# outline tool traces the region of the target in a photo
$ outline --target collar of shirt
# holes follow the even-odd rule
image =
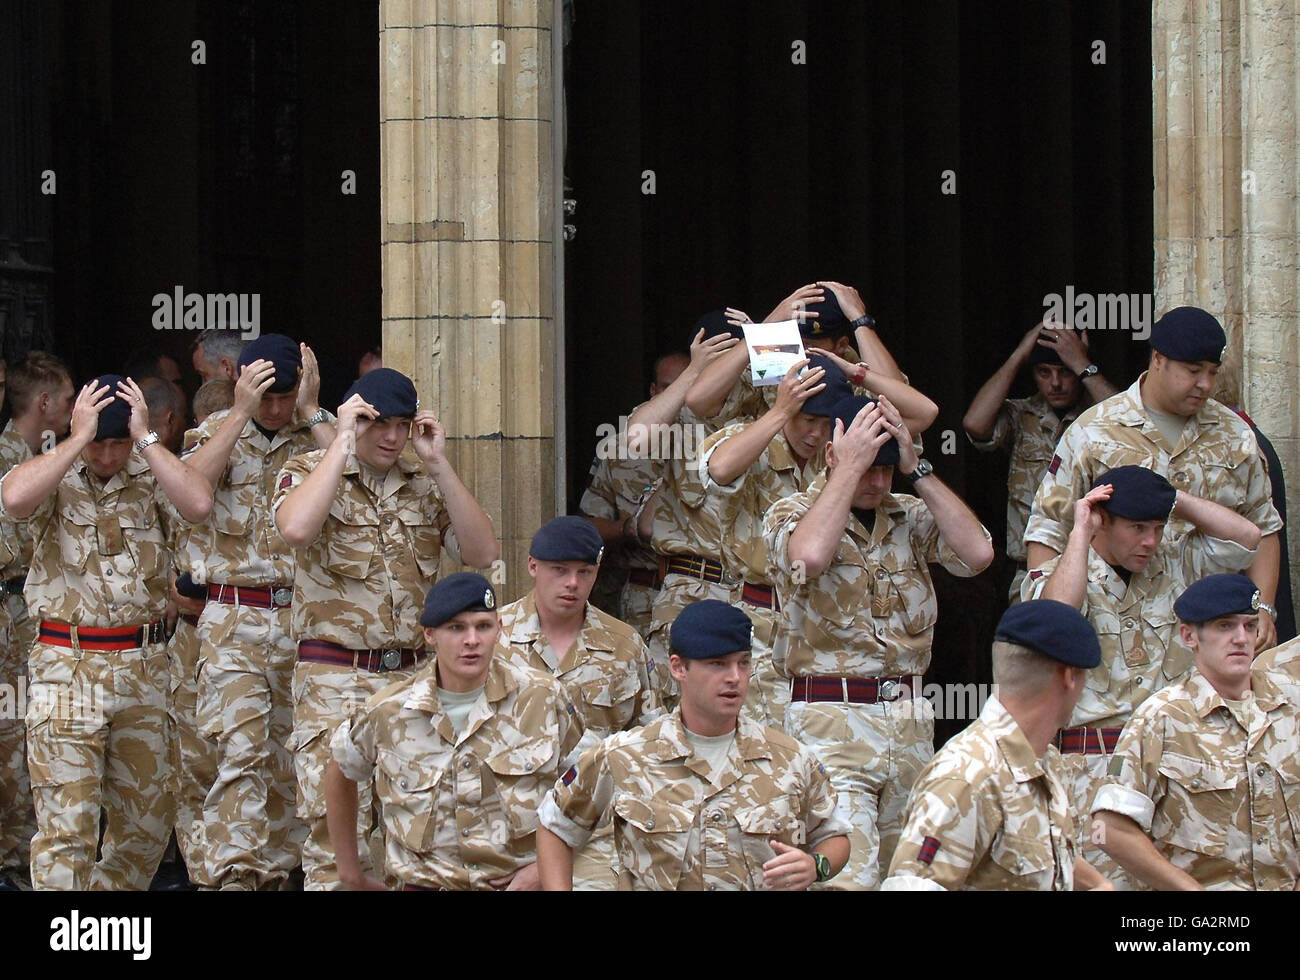
[[[1059,415],[1041,394],[1037,392],[1026,400],[1026,405],[1041,419],[1045,420],[1050,416],[1057,423],[1049,428],[1058,428],[1062,431],[1076,420],[1082,410],[1077,400],[1075,405],[1063,415]],[[1079,399],[1083,400],[1082,394]]]
[[[1217,708],[1222,708],[1230,714],[1223,698],[1197,667],[1183,681],[1194,709],[1198,717],[1204,719]],[[1251,689],[1257,705],[1263,712],[1272,712],[1285,700],[1281,690],[1264,671],[1251,669]]]
[[[1112,420],[1125,425],[1141,428],[1145,436],[1155,442],[1157,438],[1163,443],[1163,438],[1158,427],[1154,425],[1147,414],[1140,390],[1149,372],[1143,371],[1135,382],[1125,392],[1113,397],[1122,399],[1121,408],[1111,416]],[[1220,420],[1211,409],[1212,399],[1208,399],[1192,417],[1201,428],[1218,426]],[[1181,447],[1175,446],[1173,450],[1177,451]],[[1183,439],[1180,444],[1185,444],[1187,440]]]
[[[412,474],[422,470],[423,464],[417,455],[404,449],[392,467],[381,475],[373,469],[363,471],[355,454],[349,454],[342,475],[355,478],[355,482],[380,499],[386,499],[391,496],[407,482]],[[325,451],[320,450],[322,459]]]
[[[269,439],[252,417],[248,420],[241,434],[241,439],[245,439],[254,444],[263,455],[272,451],[292,439],[295,434],[305,429],[311,430],[306,421],[300,414],[296,406],[293,415],[289,423],[274,433],[274,437]]]
[[[671,713],[646,728],[646,756],[649,761],[661,763],[690,759],[693,755],[679,707]],[[762,727],[742,714],[739,719],[736,734],[736,745],[740,758],[747,761],[772,758]]]
[[[536,604],[536,592],[534,588],[520,600],[519,614],[514,620],[508,637],[503,637],[502,642],[514,645],[533,647],[552,670],[558,673],[564,673],[583,663],[590,651],[602,651],[611,652],[616,648],[608,632],[604,629],[595,606],[590,601],[586,605],[583,625],[572,647],[560,660],[546,654],[553,653],[542,630]]]
[[[875,508],[876,518],[874,527],[869,531],[850,510],[845,531],[868,548],[877,544],[887,536],[895,525],[906,519],[906,511],[892,492],[886,492],[880,504]],[[824,488],[828,478],[829,470],[823,470],[810,484],[806,492],[809,508]]]
[[[1127,583],[1117,570],[1102,558],[1094,549],[1090,547],[1088,575],[1090,581],[1097,582],[1115,601],[1121,609],[1137,603],[1154,591],[1153,585],[1163,586],[1162,578],[1165,571],[1164,559],[1160,548],[1153,554],[1146,568],[1141,572],[1133,573]]]
[[[139,454],[133,451],[126,463],[119,471],[101,485],[99,479],[90,471],[85,459],[79,456],[73,466],[73,470],[80,474],[96,499],[125,488],[129,483],[150,469],[148,462]]]
[[[980,719],[988,728],[997,741],[1000,753],[1018,783],[1025,783],[1044,776],[1045,772],[1038,758],[1018,724],[996,696],[990,696],[980,714]]]

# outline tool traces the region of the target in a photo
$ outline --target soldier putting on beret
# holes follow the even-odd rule
[[[340,880],[349,888],[381,889],[384,883],[363,874],[357,852],[357,785],[373,778],[383,817],[387,873],[407,890],[525,890],[538,888],[535,842],[539,804],[581,736],[581,724],[558,681],[542,672],[514,666],[494,651],[500,628],[494,591],[483,576],[463,571],[444,578],[429,591],[420,620],[432,659],[414,675],[382,689],[337,728],[332,739],[333,756],[324,777],[328,824]]]
[[[587,518],[565,515],[546,523],[534,536],[529,548],[528,571],[536,584],[526,596],[501,608],[501,655],[514,664],[550,673],[562,683],[585,729],[582,740],[565,762],[566,768],[579,753],[614,732],[649,723],[660,715],[661,708],[649,651],[634,629],[588,603],[604,551],[600,534]],[[607,834],[596,837],[579,857],[581,890],[606,890],[614,888],[613,855]]]
[[[273,507],[277,529],[296,552],[292,633],[299,646],[294,676],[294,740],[299,816],[308,822],[309,833],[302,850],[307,889],[336,887],[338,882],[329,841],[320,779],[330,757],[329,736],[350,709],[381,689],[415,672],[427,656],[417,618],[425,590],[437,577],[442,551],[473,567],[487,568],[500,554],[492,523],[446,459],[444,430],[431,411],[419,409],[415,386],[408,377],[388,367],[364,374],[347,392],[338,413],[338,431],[328,450],[316,450],[290,460],[280,472]],[[360,786],[359,833],[365,842],[380,832],[368,780]],[[363,871],[370,873],[369,848],[361,848]],[[382,840],[375,839],[375,851],[382,853]]]
[[[742,611],[718,600],[704,600],[685,608],[672,625],[670,667],[682,693],[678,709],[648,726],[613,735],[584,753],[547,795],[539,813],[538,860],[544,889],[567,890],[572,886],[573,853],[588,840],[602,815],[611,807],[623,889],[674,890],[799,890],[837,874],[849,856],[848,825],[836,814],[835,795],[824,769],[810,751],[775,729],[762,727],[741,714],[749,678],[751,623]]]
[[[1066,890],[1110,887],[1103,877],[1076,855],[1074,826],[1079,816],[1072,809],[1060,758],[1052,742],[1084,690],[1086,672],[1098,666],[1102,651],[1090,624],[1074,608],[1053,600],[1031,600],[1008,609],[997,626],[992,654],[997,695],[986,701],[978,720],[946,744],[933,758],[913,787],[898,848],[895,852],[883,890]]]
[[[1300,843],[1296,827],[1300,809],[1300,707],[1276,675],[1252,665],[1261,620],[1259,587],[1244,575],[1210,575],[1189,586],[1174,604],[1183,641],[1195,651],[1195,670],[1139,705],[1123,731],[1110,770],[1111,781],[1099,789],[1092,807],[1100,846],[1130,873],[1150,887],[1165,890],[1236,889],[1293,890],[1300,886]]]
[[[266,334],[247,344],[239,354],[234,406],[215,413],[186,435],[184,461],[207,480],[213,504],[208,524],[213,544],[204,571],[208,600],[199,621],[201,671],[197,723],[203,735],[217,743],[217,774],[205,800],[202,822],[205,881],[218,888],[240,890],[281,890],[299,861],[306,829],[295,810],[296,784],[289,742],[293,725],[291,685],[297,650],[290,634],[290,607],[293,593],[294,557],[272,521],[271,506],[277,475],[288,459],[333,440],[332,416],[318,406],[319,376],[311,349],[279,334]]]
[[[31,848],[32,884],[38,889],[146,889],[156,871],[173,824],[168,762],[167,675],[164,622],[170,579],[166,493],[186,520],[202,520],[210,506],[204,481],[179,462],[148,429],[144,395],[131,380],[105,374],[82,388],[74,404],[69,439],[12,469],[0,483],[0,517],[27,522],[35,545],[24,596],[40,631],[29,660],[28,760],[38,826]],[[101,842],[101,809],[106,816]]]

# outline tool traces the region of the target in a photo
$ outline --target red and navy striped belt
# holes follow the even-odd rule
[[[1113,754],[1123,728],[1082,727],[1060,730],[1056,743],[1059,751],[1066,754]]]
[[[906,677],[853,678],[830,676],[794,677],[791,686],[791,697],[793,701],[857,703],[868,704],[891,701],[912,695],[911,679]]]
[[[269,609],[284,608],[291,605],[293,590],[291,586],[269,586],[263,587],[210,584],[208,588],[208,600],[221,603]]]
[[[770,609],[779,609],[779,603],[773,587],[769,585],[745,582],[742,589],[741,598],[743,602],[759,608]]]
[[[40,622],[39,635],[40,642],[55,646],[96,651],[119,651],[139,648],[149,644],[160,643],[166,639],[165,624],[160,620],[145,624],[116,627],[91,627],[44,620]]]
[[[427,657],[427,649],[388,648],[384,649],[354,650],[331,642],[319,640],[304,640],[298,644],[298,659],[302,661],[350,666],[372,672],[383,672],[414,667]]]

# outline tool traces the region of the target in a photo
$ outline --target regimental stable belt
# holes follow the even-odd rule
[[[426,649],[387,648],[383,649],[355,650],[323,640],[304,640],[298,644],[298,659],[302,661],[347,666],[372,672],[383,672],[414,667],[426,659],[428,654]]]
[[[162,620],[140,625],[116,627],[92,627],[42,620],[39,629],[39,641],[50,645],[80,650],[103,651],[120,651],[140,648],[147,645],[164,642],[166,638],[165,626]]]
[[[208,584],[208,600],[226,604],[268,609],[285,608],[291,606],[293,591],[291,586],[267,586],[263,587],[245,586],[236,586],[221,584]]]
[[[912,696],[911,679],[907,677],[854,678],[830,676],[794,677],[791,684],[791,701],[869,704],[892,701]]]
[[[1062,729],[1058,734],[1056,742],[1059,752],[1066,754],[1111,754],[1115,750],[1122,728],[1101,728],[1085,727]]]

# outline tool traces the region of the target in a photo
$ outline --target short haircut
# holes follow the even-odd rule
[[[70,372],[62,360],[55,356],[41,351],[30,351],[14,362],[7,370],[7,392],[14,417],[23,415],[37,396],[44,391],[54,394],[62,387],[64,382],[71,384]]]
[[[149,423],[152,429],[161,421],[161,416],[171,409],[183,422],[186,414],[186,407],[183,394],[170,382],[158,377],[147,377],[137,382],[144,396],[149,416]]]
[[[228,378],[215,378],[202,384],[196,392],[193,401],[193,411],[196,419],[201,419],[217,411],[228,409],[233,405],[235,383]]]
[[[684,359],[689,366],[690,354],[684,351],[678,350],[665,353],[656,358],[652,366],[652,381],[657,383],[660,366],[666,361],[676,358]]]
[[[203,359],[214,366],[223,358],[227,358],[233,363],[237,363],[246,342],[237,330],[214,328],[201,332],[194,341],[194,347],[203,346]]]
[[[992,663],[994,684],[1012,693],[1027,695],[1039,692],[1046,688],[1056,673],[1058,662],[1023,645],[995,640],[992,645]]]

